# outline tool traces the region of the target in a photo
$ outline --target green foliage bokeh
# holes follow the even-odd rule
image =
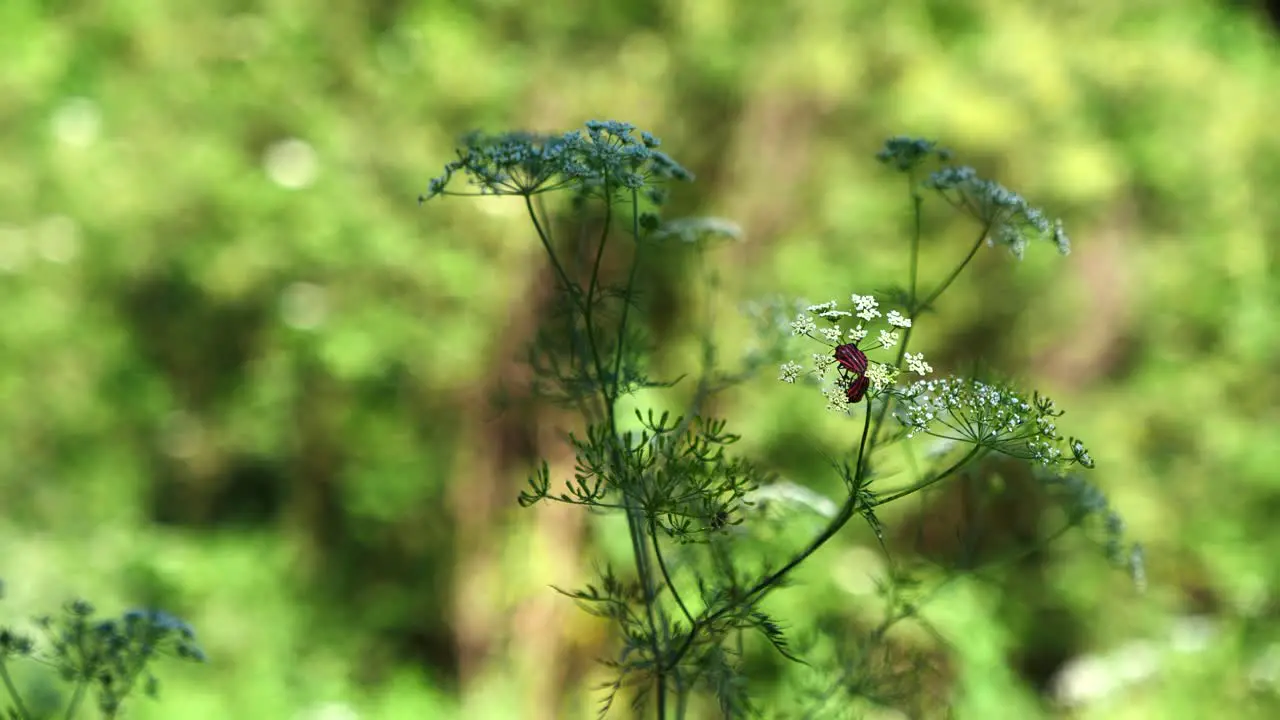
[[[0,7],[0,471],[7,614],[23,617],[80,594],[101,606],[159,604],[195,625],[211,663],[162,669],[162,698],[135,705],[137,718],[290,717],[341,701],[371,718],[569,716],[592,707],[586,681],[601,629],[546,587],[581,580],[609,531],[564,558],[531,512],[513,511],[527,461],[550,450],[546,416],[496,416],[489,393],[511,370],[526,302],[540,291],[542,254],[516,201],[414,202],[465,130],[568,130],[589,119],[621,119],[653,132],[700,179],[675,191],[675,211],[723,216],[741,223],[748,241],[716,256],[726,306],[718,338],[730,350],[750,341],[730,305],[773,292],[825,301],[901,279],[907,226],[902,186],[871,157],[887,135],[931,137],[1067,223],[1077,251],[1064,260],[1034,249],[1024,262],[985,252],[917,336],[934,367],[956,369],[981,358],[1053,395],[1099,464],[1093,476],[1148,547],[1149,591],[1143,597],[1072,541],[1050,563],[1026,618],[990,588],[972,587],[940,604],[937,619],[963,663],[957,712],[969,718],[1040,712],[1027,685],[999,668],[1047,606],[1073,619],[1077,652],[1114,649],[1126,639],[1162,637],[1175,616],[1210,614],[1219,625],[1202,661],[1177,660],[1088,717],[1244,715],[1276,695],[1248,679],[1276,633],[1280,541],[1270,529],[1280,505],[1280,202],[1280,91],[1280,42],[1259,15],[1196,1],[1121,3],[955,1],[733,3],[726,0],[517,3],[508,1],[103,3],[9,0]],[[767,375],[726,399],[719,409],[753,452],[804,485],[831,488],[820,450],[837,451],[848,429]],[[848,587],[862,537],[821,554],[797,588],[778,595],[779,616],[858,606]],[[526,631],[551,612],[581,658],[547,696],[538,645]],[[937,212],[922,263],[925,272],[953,267],[970,230]],[[687,313],[705,289],[674,281],[661,286],[676,314]]]

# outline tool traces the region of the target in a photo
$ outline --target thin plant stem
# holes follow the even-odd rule
[[[620,373],[630,308],[641,257],[638,198],[638,191],[632,189],[632,232],[635,243],[635,253],[632,261],[627,284],[623,297],[623,305],[621,318],[619,324],[616,355],[613,375],[615,398],[619,390]]]
[[[545,231],[537,215],[530,197],[524,196],[527,211],[555,271],[566,291],[571,296],[571,300],[578,306],[580,312],[586,312],[576,287],[571,281],[560,262],[552,246],[548,227]]]
[[[912,318],[916,316],[919,311],[930,306],[954,281],[969,263],[982,245],[991,229],[991,225],[984,225],[978,238],[965,258],[939,286],[917,307],[912,307]]]
[[[582,294],[569,278],[558,258],[550,241],[549,232],[538,219],[530,197],[525,195],[526,208],[557,275],[583,318],[589,350],[597,379],[601,381],[600,390],[603,397],[607,423],[615,438],[610,450],[615,472],[623,472],[622,454],[617,442],[616,402],[619,392],[617,371],[610,382],[605,382],[604,365],[598,349],[593,318],[593,303],[603,256],[612,219],[612,204],[608,202],[609,190],[606,184],[605,193],[606,199],[605,218],[586,294]],[[660,663],[661,653],[653,604],[655,594],[652,573],[649,567],[647,541],[644,535],[642,511],[624,494],[629,532],[637,571],[645,592],[647,617],[655,662]],[[657,678],[659,718],[665,718],[664,693],[664,678],[660,672]],[[620,368],[622,348],[621,328],[614,368]],[[631,283],[635,277],[635,264],[633,263]],[[624,304],[624,324],[627,311]]]
[[[8,670],[7,664],[2,660],[0,660],[0,679],[3,683],[17,712],[22,720],[31,720],[31,716],[23,703],[19,692],[14,683]]]
[[[650,522],[648,526],[650,536],[658,566],[665,582],[675,601],[688,621],[692,624],[696,622],[677,590],[660,549],[654,523]]]
[[[908,177],[909,190],[912,202],[913,231],[910,246],[909,273],[910,278],[908,316],[911,323],[905,330],[893,366],[896,370],[900,370],[911,338],[915,318],[918,313],[916,303],[918,288],[918,271],[919,247],[922,234],[922,211],[923,199],[916,188],[913,172]],[[893,395],[886,395],[884,403],[878,412],[869,452],[877,446],[881,429],[885,426],[884,421],[894,400]]]
[[[86,680],[82,679],[76,683],[76,687],[72,698],[64,716],[65,720],[72,720],[76,717],[83,699],[87,684]]]
[[[922,216],[921,209],[923,200],[916,185],[914,170],[906,176],[913,205],[913,233],[910,248],[910,275],[909,294],[910,302],[909,306],[914,312],[918,281],[918,261],[920,240],[922,233]]]
[[[931,478],[916,483],[908,487],[882,498],[878,498],[873,502],[869,503],[868,507],[874,508],[915,493],[931,486],[955,473],[977,457],[984,448],[980,446],[974,446],[966,455],[941,473]]]
[[[654,661],[659,669],[656,679],[657,713],[659,720],[666,718],[666,678],[661,669],[662,650],[655,611],[656,587],[649,559],[648,539],[644,533],[645,522],[643,510],[624,492],[628,525],[636,569],[644,592],[646,615]],[[618,332],[612,377],[601,385],[606,408],[607,420],[612,433],[611,453],[615,472],[626,472],[619,444],[619,429],[617,423],[616,404],[621,394],[620,369],[625,348],[625,332],[629,315],[630,297],[633,292],[640,258],[638,252],[632,263]],[[589,287],[583,308],[588,340],[595,361],[597,378],[604,380],[604,366],[595,341],[595,329],[593,321],[595,294],[610,228],[613,220],[611,190],[606,182],[605,189],[605,216],[589,283]],[[632,223],[634,232],[638,233],[638,208],[633,202]]]

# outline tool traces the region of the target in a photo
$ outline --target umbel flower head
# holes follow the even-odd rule
[[[1065,232],[1061,220],[1050,221],[1040,209],[1031,206],[1024,198],[994,181],[980,178],[972,167],[945,167],[931,174],[924,184],[926,188],[936,191],[955,206],[973,217],[989,229],[988,246],[1005,245],[1018,259],[1022,259],[1029,241],[1042,239],[1052,242],[1063,256],[1070,253],[1070,241]]]
[[[1066,440],[1057,433],[1056,421],[1063,413],[1055,408],[1053,401],[1036,393],[1029,403],[1020,393],[1004,385],[986,383],[975,379],[944,378],[921,380],[895,392],[904,402],[896,414],[899,421],[908,428],[908,437],[921,434],[987,447],[1010,456],[1037,462],[1046,467],[1064,470],[1073,464],[1092,469],[1094,462],[1081,442],[1073,438]]]
[[[939,148],[936,141],[899,136],[895,136],[888,139],[883,147],[876,155],[877,160],[901,172],[911,172],[933,158],[945,162],[950,160],[952,153],[944,148]]]
[[[456,160],[447,164],[442,175],[430,181],[427,193],[419,197],[419,203],[443,194],[468,195],[512,195],[527,196],[564,188],[572,188],[581,192],[650,189],[653,202],[661,202],[661,192],[652,184],[668,179],[693,180],[692,174],[658,149],[661,141],[646,131],[636,134],[634,125],[613,121],[586,122],[586,132],[576,130],[558,136],[523,132],[512,132],[496,135],[472,134],[465,137]],[[474,192],[451,192],[446,188],[459,172],[467,178],[468,183],[478,189]]]
[[[938,193],[954,206],[973,217],[988,228],[987,242],[989,246],[1001,245],[1007,247],[1017,258],[1022,259],[1026,247],[1032,240],[1043,239],[1053,242],[1062,255],[1070,254],[1070,242],[1059,219],[1050,221],[1040,209],[1030,206],[1025,199],[996,182],[980,178],[973,168],[965,166],[946,166],[930,174],[923,183],[924,188]],[[918,169],[934,160],[944,163],[951,162],[952,152],[929,140],[896,136],[888,139],[876,156],[879,161],[901,172],[914,174]]]
[[[812,373],[823,385],[823,393],[828,401],[828,409],[847,412],[848,406],[856,404],[869,395],[875,396],[892,386],[898,375],[898,369],[892,365],[875,361],[868,357],[867,352],[896,346],[900,340],[898,329],[910,327],[913,321],[895,310],[883,315],[875,296],[853,294],[851,298],[851,310],[840,310],[836,301],[810,306],[791,323],[792,335],[811,338],[828,346],[832,351],[812,354]],[[795,362],[786,362],[781,367],[780,380],[793,384],[805,371],[805,367]],[[909,370],[923,376],[933,371],[920,353],[909,354],[905,356]],[[866,341],[872,330],[870,326],[883,316],[886,327],[878,330],[874,341]],[[826,373],[834,367],[838,370],[833,383],[826,384]],[[841,322],[856,322],[853,328],[842,328]]]

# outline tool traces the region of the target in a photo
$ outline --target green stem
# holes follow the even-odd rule
[[[76,717],[80,705],[83,699],[85,690],[87,685],[86,681],[82,679],[76,684],[76,688],[70,703],[64,716],[65,720],[71,720]]]
[[[985,226],[965,258],[933,292],[922,302],[916,303],[917,291],[918,249],[922,231],[922,217],[921,208],[923,200],[919,195],[913,192],[914,232],[911,247],[911,263],[910,272],[911,280],[909,314],[908,318],[913,324],[905,329],[893,367],[900,372],[911,337],[915,321],[925,308],[929,307],[951,285],[972,259],[985,240],[991,226]],[[877,416],[876,431],[872,447],[878,444],[879,432],[884,426],[884,421],[895,398],[891,395],[886,398]]]
[[[585,307],[575,285],[571,281],[559,260],[551,244],[549,232],[544,229],[532,204],[530,196],[524,196],[527,211],[530,216],[536,231],[540,239],[558,277],[580,312],[585,312]]]
[[[985,240],[990,230],[990,225],[984,225],[981,233],[965,258],[942,283],[918,306],[912,306],[912,319],[916,317],[921,310],[928,307],[950,286],[972,259]]]
[[[525,196],[526,208],[557,275],[583,319],[590,356],[584,359],[594,367],[597,380],[602,381],[599,389],[603,398],[607,424],[612,430],[613,439],[610,450],[614,473],[624,473],[625,469],[619,444],[615,405],[618,395],[618,379],[616,371],[611,383],[605,383],[605,366],[598,349],[594,322],[593,303],[609,229],[612,219],[612,205],[609,201],[609,188],[605,186],[606,213],[586,296],[571,281],[559,260],[552,246],[548,232],[539,220],[529,195]],[[637,571],[645,593],[647,616],[655,662],[661,663],[656,620],[653,605],[655,595],[652,572],[649,566],[647,541],[644,535],[642,512],[624,490],[627,522]],[[660,671],[657,681],[659,718],[665,718],[665,678]],[[620,341],[614,368],[620,368],[622,345]],[[635,268],[633,264],[631,283],[635,282]],[[627,311],[624,305],[624,325]]]
[[[922,211],[923,199],[916,189],[914,174],[910,174],[908,180],[912,199],[913,231],[910,249],[910,261],[909,272],[910,278],[908,318],[912,324],[905,329],[893,366],[899,372],[911,338],[915,318],[918,313],[916,303],[918,288],[918,271],[919,247],[922,234]],[[878,445],[880,433],[885,424],[885,419],[894,400],[894,395],[887,395],[876,417],[875,427],[869,452]]]
[[[599,284],[600,270],[612,220],[612,206],[611,202],[606,202],[605,213],[597,246],[589,281],[585,304],[589,307],[594,307],[595,293]]]
[[[975,445],[966,455],[940,474],[927,480],[923,480],[883,498],[878,498],[867,506],[872,508],[880,506],[927,488],[950,476],[973,460],[983,448]]]
[[[619,391],[620,371],[625,345],[625,334],[628,322],[632,296],[638,274],[641,257],[638,199],[638,191],[632,189],[632,232],[635,245],[635,253],[632,261],[627,284],[623,297],[623,306],[619,327],[613,376],[614,380],[614,392],[616,398]]]
[[[549,227],[545,228],[539,218],[530,196],[525,194],[524,198],[527,211],[559,281],[568,295],[572,304],[583,318],[587,331],[587,337],[592,357],[578,357],[577,331],[576,324],[570,321],[570,329],[573,357],[582,362],[584,368],[594,359],[594,367],[598,377],[603,376],[600,372],[600,364],[590,329],[590,309],[579,288],[572,282],[553,247]],[[591,416],[587,414],[585,405],[579,399],[578,404],[590,422]]]
[[[650,565],[648,540],[644,530],[647,523],[642,510],[624,493],[626,499],[628,527],[637,571],[645,597],[646,620],[648,625],[654,662],[659,667],[656,679],[657,713],[659,720],[666,718],[666,675],[662,668],[662,642],[659,637],[657,617],[655,613],[656,589],[653,571]],[[638,208],[635,191],[633,191],[632,225],[637,243],[637,250],[631,265],[619,326],[611,381],[602,387],[605,396],[608,420],[614,438],[612,454],[616,471],[625,472],[620,450],[616,411],[616,403],[621,394],[620,369],[625,349],[625,333],[629,317],[630,299],[637,276],[639,264]],[[606,206],[604,223],[589,284],[588,300],[594,301],[595,290],[599,282],[599,272],[612,219],[612,198],[606,184]],[[591,312],[595,307],[588,301],[586,308],[588,338],[595,360],[598,377],[603,378],[604,367],[594,341],[595,331]]]
[[[19,693],[12,679],[5,662],[0,659],[0,677],[19,715],[22,720],[31,720],[31,716],[25,707],[22,701]]]
[[[913,235],[910,250],[910,307],[914,312],[918,281],[918,260],[920,240],[922,233],[922,209],[923,199],[918,190],[916,185],[914,172],[908,174],[909,191],[911,195],[913,204]]]
[[[674,599],[688,621],[692,624],[696,622],[684,603],[675,586],[666,564],[659,546],[654,523],[649,522],[648,527],[650,536],[658,566],[664,580]]]
[[[599,273],[610,226],[612,222],[612,203],[606,203],[604,219],[596,256],[588,283],[588,290],[582,305],[582,309],[588,344],[597,378],[600,382],[607,410],[610,426],[616,434],[615,412],[613,406],[618,396],[618,385],[616,376],[608,383],[604,382],[604,364],[596,340],[596,329],[594,324],[595,292],[599,282]],[[608,184],[605,189],[608,198]]]

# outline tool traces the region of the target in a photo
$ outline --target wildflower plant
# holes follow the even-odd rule
[[[70,699],[60,717],[79,718],[81,709],[90,700],[101,718],[119,718],[126,700],[138,690],[149,697],[158,695],[159,682],[149,669],[154,660],[166,657],[201,663],[206,659],[189,625],[167,613],[156,610],[129,610],[119,618],[95,619],[95,607],[81,599],[67,603],[60,615],[34,618],[39,635],[24,634],[10,628],[0,628],[0,680],[9,699],[4,715],[11,720],[29,720],[49,716],[28,707],[10,670],[11,660],[24,658],[49,668],[58,678],[72,686]]]
[[[528,352],[538,392],[580,413],[583,427],[565,435],[578,460],[569,480],[556,482],[544,460],[518,498],[522,507],[550,501],[624,516],[630,542],[631,568],[604,567],[599,580],[563,593],[616,626],[619,649],[606,663],[614,677],[603,689],[602,716],[625,688],[636,708],[648,708],[659,718],[688,716],[697,696],[708,694],[727,717],[759,710],[748,691],[742,639],[754,634],[788,660],[809,664],[761,602],[856,517],[867,523],[884,540],[877,508],[940,483],[986,454],[997,453],[1034,463],[1068,506],[1070,528],[1101,517],[1113,555],[1140,571],[1140,550],[1125,552],[1118,517],[1079,472],[1094,467],[1084,443],[1057,430],[1061,413],[1049,399],[1002,381],[938,375],[922,353],[909,351],[913,329],[984,245],[1007,247],[1019,259],[1033,242],[1051,243],[1064,255],[1071,248],[1061,225],[997,183],[980,178],[972,168],[949,166],[950,153],[927,141],[893,137],[876,157],[907,177],[914,219],[906,287],[808,306],[780,300],[750,303],[746,313],[774,332],[736,374],[717,370],[715,347],[704,337],[701,371],[682,415],[638,409],[624,415],[623,401],[648,388],[671,387],[681,380],[653,380],[646,371],[653,349],[638,310],[638,268],[687,247],[702,255],[714,240],[739,239],[741,228],[717,218],[661,219],[668,184],[694,176],[660,150],[658,139],[621,122],[589,122],[584,130],[558,134],[470,135],[419,201],[447,195],[507,195],[520,197],[554,274],[558,299],[552,331],[539,331]],[[846,491],[840,501],[828,501],[732,452],[739,436],[705,411],[708,398],[773,362],[781,382],[817,388],[827,410],[852,418],[848,456],[832,463]],[[976,238],[954,271],[930,287],[917,277],[922,205],[927,193],[938,196],[978,222]],[[760,507],[783,502],[811,508],[824,525],[790,554],[752,565],[751,525],[761,519]],[[553,190],[567,193],[576,212],[598,207],[604,216],[584,258],[565,251],[542,197]],[[886,487],[877,462],[888,448],[921,443],[944,444],[944,451],[926,453],[929,465],[902,487]],[[915,617],[923,594],[905,591],[911,583],[895,568],[889,612],[876,637],[900,620]],[[601,262],[612,243],[624,246],[630,261],[622,282],[610,282]],[[825,706],[839,689],[857,695],[846,671],[834,687],[818,693],[815,707]]]

